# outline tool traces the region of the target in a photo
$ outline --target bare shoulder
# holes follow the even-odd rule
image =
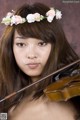
[[[10,116],[10,120],[23,120],[24,117],[24,120],[45,120],[46,117],[46,120],[54,120],[52,119],[57,120],[75,120],[74,117],[76,113],[74,109],[70,103],[61,102],[55,103],[57,102],[52,102],[47,99],[39,98],[41,99],[30,101],[24,100],[17,108],[12,110]]]

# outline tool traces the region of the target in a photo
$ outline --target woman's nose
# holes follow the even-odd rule
[[[33,59],[37,58],[36,55],[28,55],[28,59]]]
[[[27,55],[28,59],[32,59],[37,58],[37,56],[35,48],[32,46],[30,46],[28,50],[28,51]]]

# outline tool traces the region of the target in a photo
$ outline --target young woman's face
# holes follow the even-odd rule
[[[34,38],[25,38],[21,36],[16,32],[18,31],[15,31],[14,38],[13,47],[13,51],[16,62],[19,67],[25,74],[29,76],[33,79],[36,78],[34,79],[38,79],[42,72],[44,67],[46,64],[50,54],[51,50],[51,44],[49,43],[45,43],[44,41]]]

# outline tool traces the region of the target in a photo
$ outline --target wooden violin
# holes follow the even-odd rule
[[[80,74],[78,75],[71,76],[67,77],[64,77],[58,81],[57,81],[54,83],[48,86],[44,91],[45,95],[51,100],[56,101],[66,101],[71,98],[77,96],[79,96],[80,94]]]

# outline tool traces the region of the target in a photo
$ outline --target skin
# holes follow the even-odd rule
[[[17,32],[16,30],[14,36],[13,51],[16,62],[19,67],[26,75],[30,76],[33,81],[38,80],[40,75],[41,75],[42,72],[44,67],[45,66],[50,54],[51,48],[51,44],[49,43],[45,43],[44,41],[34,38],[25,38],[21,36],[17,33]]]
[[[46,120],[44,119],[49,120],[75,120],[75,118],[76,112],[71,104],[67,102],[53,102],[52,100],[52,102],[47,99],[48,98],[44,99],[40,98],[37,100],[32,100],[32,102],[30,98],[28,99],[24,99],[16,108],[15,110],[15,105],[9,112],[9,120],[24,120],[22,119],[27,120]]]

